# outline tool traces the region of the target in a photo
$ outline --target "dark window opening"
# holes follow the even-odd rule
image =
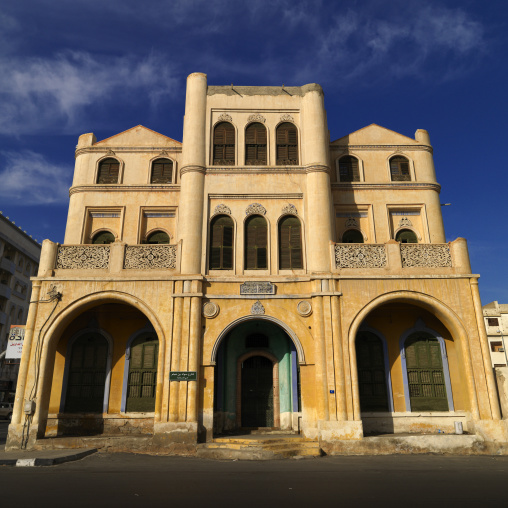
[[[168,184],[172,183],[173,162],[168,159],[158,159],[152,163],[151,184]]]
[[[110,232],[106,231],[103,231],[98,233],[94,236],[92,240],[92,244],[108,244],[112,243],[116,240],[115,239],[114,235]]]
[[[146,241],[147,244],[169,244],[170,242],[170,238],[168,234],[166,232],[162,231],[155,231],[149,235]]]
[[[345,243],[364,243],[364,238],[362,234],[359,230],[354,229],[350,229],[345,232],[342,237],[342,242]]]
[[[246,337],[246,348],[268,348],[269,346],[269,341],[268,337],[262,334],[254,334]]]
[[[213,165],[224,165],[228,166],[235,165],[235,130],[232,124],[226,122],[222,122],[217,124],[214,130],[213,143]]]
[[[418,243],[417,237],[415,233],[413,231],[409,230],[401,230],[397,232],[395,240],[401,243]]]
[[[233,250],[234,228],[233,220],[227,216],[217,216],[211,223],[210,253],[209,268],[217,270],[231,270],[233,267]]]
[[[114,184],[118,183],[120,163],[116,159],[108,158],[100,162],[99,166],[97,182],[99,184]]]
[[[276,132],[276,165],[298,165],[299,161],[298,156],[298,135],[296,127],[294,124],[286,122],[279,125]]]
[[[499,322],[498,318],[487,318],[488,327],[489,326],[499,326]]]
[[[358,159],[352,156],[345,156],[339,159],[339,174],[340,182],[360,182],[359,166]]]
[[[390,165],[391,181],[411,181],[409,166],[409,160],[401,156],[397,156],[390,159]]]
[[[245,232],[245,269],[267,269],[267,223],[265,218],[260,216],[252,216],[246,221]]]
[[[282,219],[279,224],[279,269],[303,269],[302,250],[301,225],[299,219],[293,216],[289,216]]]
[[[267,165],[267,134],[265,126],[260,123],[252,123],[247,128],[245,132],[245,165]]]

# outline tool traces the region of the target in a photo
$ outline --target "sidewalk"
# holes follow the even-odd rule
[[[5,452],[5,445],[0,445],[0,466],[34,467],[35,466],[51,466],[81,459],[98,451],[96,448],[66,449],[56,450],[45,450],[31,451],[21,450]]]

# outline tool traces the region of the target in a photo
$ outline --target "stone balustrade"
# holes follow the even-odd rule
[[[107,245],[60,245],[45,239],[43,246],[38,276],[46,277],[54,275],[56,270],[63,275],[71,270],[76,271],[84,271],[97,270],[115,273],[138,270],[177,270],[179,257],[180,245],[168,245],[164,244],[150,245],[128,245],[118,242]]]

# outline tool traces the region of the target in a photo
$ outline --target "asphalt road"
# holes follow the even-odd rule
[[[0,467],[0,498],[3,506],[82,507],[139,507],[143,506],[196,507],[206,506],[229,507],[233,506],[262,508],[291,506],[311,508],[315,506],[346,507],[380,506],[429,507],[507,506],[508,486],[508,457],[443,457],[437,456],[327,457],[316,459],[242,462],[238,461],[214,461],[201,459],[123,454],[95,454],[80,461],[42,468]]]

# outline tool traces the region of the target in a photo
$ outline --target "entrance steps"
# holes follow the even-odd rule
[[[197,445],[197,456],[202,458],[232,460],[268,460],[292,458],[301,458],[320,457],[322,453],[318,442],[306,439],[297,435],[289,434],[279,431],[273,431],[269,433],[258,433],[252,432],[248,435],[229,437],[219,437],[208,443]]]

